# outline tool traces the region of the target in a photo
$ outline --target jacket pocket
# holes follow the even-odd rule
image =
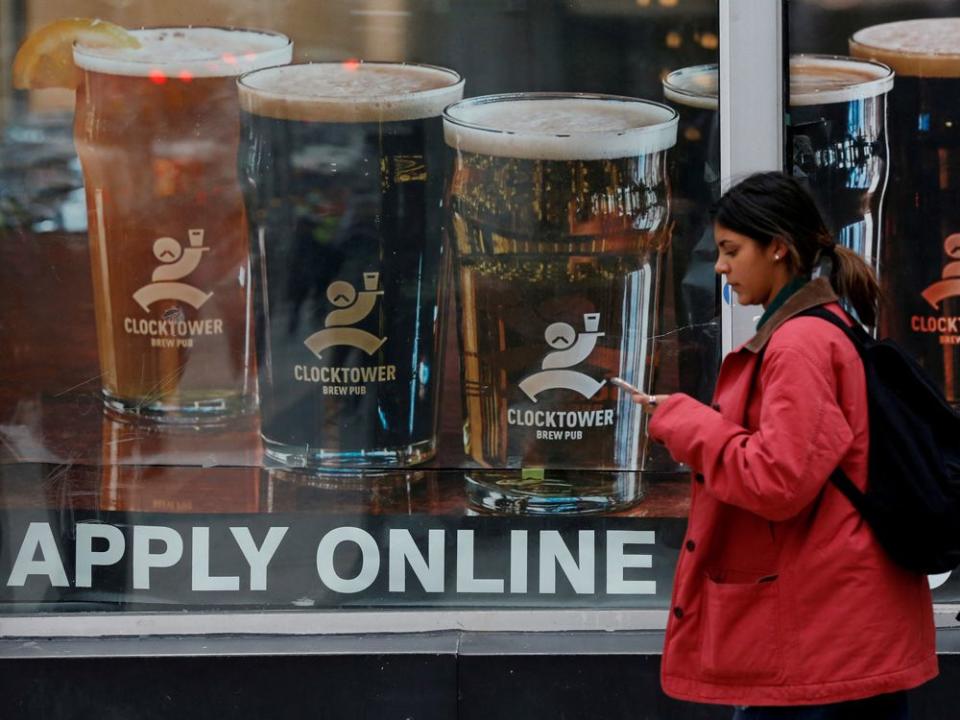
[[[779,582],[775,576],[768,576],[757,582],[737,583],[723,583],[706,577],[702,623],[701,666],[704,674],[720,680],[770,680],[780,675],[784,667],[780,621]]]

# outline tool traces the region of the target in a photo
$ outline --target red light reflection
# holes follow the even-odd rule
[[[225,53],[222,55],[222,59],[226,64],[231,65],[237,64],[237,59],[235,55],[231,53]]]
[[[192,81],[193,77],[192,73],[187,70],[183,70],[178,74],[179,79],[185,82],[189,82]]]
[[[163,71],[159,69],[152,69],[148,72],[148,76],[151,82],[158,85],[163,84],[167,82],[167,77]]]
[[[343,66],[346,70],[353,71],[358,69],[361,64],[359,60],[355,59],[348,59],[343,62]]]

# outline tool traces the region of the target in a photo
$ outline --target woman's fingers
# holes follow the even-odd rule
[[[666,399],[667,395],[649,395],[641,393],[632,393],[631,398],[635,403],[641,405],[646,413],[653,413],[656,409],[658,405],[662,400]]]

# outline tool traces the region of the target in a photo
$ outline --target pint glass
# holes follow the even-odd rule
[[[658,389],[665,393],[682,391],[704,402],[711,400],[720,358],[718,278],[715,272],[716,253],[710,207],[720,196],[720,140],[717,65],[701,65],[679,69],[668,74],[663,81],[664,98],[679,112],[678,141],[670,159],[671,213],[674,225],[670,247],[673,293],[665,298],[664,306],[673,302],[672,324],[677,328],[678,379],[671,387],[658,381]]]
[[[76,102],[75,137],[86,189],[97,335],[104,397],[109,409],[172,421],[193,421],[247,411],[255,401],[250,329],[249,268],[242,199],[236,172],[239,109],[235,77],[246,69],[290,61],[291,42],[282,35],[253,31],[195,27],[134,30],[141,49],[74,48],[74,59],[82,74]]]
[[[882,284],[887,300],[880,313],[881,331],[905,347],[940,384],[949,402],[960,405],[960,101],[960,17],[897,22],[870,27],[856,32],[850,42],[852,54],[885,62],[897,72],[896,86],[890,95],[891,188],[885,214],[885,240],[882,255]]]
[[[893,72],[885,64],[831,55],[794,55],[790,61],[789,139],[793,172],[809,189],[839,243],[857,252],[877,270],[882,236],[881,217],[888,173],[888,145],[886,127],[886,97],[893,85]],[[664,83],[665,95],[671,102],[682,106],[680,152],[689,144],[691,130],[697,140],[718,109],[718,72],[716,64],[682,69],[668,75]],[[698,177],[699,161],[680,167],[681,185],[673,191],[675,198],[689,187],[701,188],[690,192],[708,203],[716,186],[707,182],[716,179],[712,173],[702,179]],[[675,244],[685,233],[684,212],[678,208]]]
[[[262,434],[266,456],[286,466],[339,469],[407,466],[427,460],[435,455],[442,268],[441,215],[444,151],[440,114],[444,106],[462,97],[463,82],[455,72],[428,66],[379,63],[318,63],[266,69],[245,75],[239,81],[242,116],[241,162],[253,259]]]
[[[881,216],[888,175],[888,145],[886,129],[886,99],[894,81],[893,70],[879,63],[838,56],[820,55],[797,55],[790,59],[790,79],[789,142],[792,149],[792,174],[803,181],[813,195],[838,243],[857,252],[878,272],[882,240]]]
[[[449,232],[455,245],[458,310],[463,389],[465,450],[476,466],[466,471],[469,499],[474,508],[535,513],[601,511],[627,505],[641,498],[644,420],[640,407],[607,380],[614,374],[647,391],[651,389],[661,258],[668,240],[669,200],[666,153],[676,142],[677,113],[666,106],[642,100],[599,95],[521,94],[475,98],[453,105],[444,114],[446,142],[452,148],[453,168],[448,182]]]

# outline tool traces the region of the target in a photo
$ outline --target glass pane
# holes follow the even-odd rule
[[[794,174],[806,179],[829,219],[838,241],[862,254],[877,270],[885,296],[879,319],[879,335],[891,337],[912,354],[942,388],[951,403],[960,403],[960,182],[960,2],[908,0],[798,0],[790,3],[791,105],[788,117],[788,150]],[[952,580],[937,588],[936,599],[957,600],[958,590]],[[933,580],[935,584],[947,582],[946,576]]]
[[[104,3],[93,0],[0,0],[0,322],[7,349],[0,357],[0,481],[2,601],[14,610],[435,605],[659,607],[665,605],[688,504],[686,471],[646,437],[644,418],[612,376],[657,393],[684,391],[708,402],[719,362],[718,300],[707,211],[719,181],[718,12],[715,0],[586,0],[578,3],[450,0]]]

